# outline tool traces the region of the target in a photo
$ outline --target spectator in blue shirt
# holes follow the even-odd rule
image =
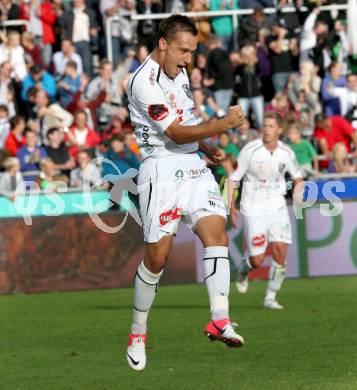
[[[32,130],[27,130],[25,136],[25,145],[21,147],[18,151],[16,155],[19,160],[20,164],[21,170],[24,176],[24,180],[27,182],[34,182],[37,176],[40,169],[40,159],[47,157],[47,153],[43,147],[38,146],[38,140],[37,133]]]
[[[327,116],[341,115],[341,111],[340,102],[339,98],[333,94],[333,88],[347,88],[347,82],[346,77],[341,75],[342,67],[340,63],[336,62],[332,62],[329,68],[329,72],[324,78],[322,82],[321,91],[321,95],[324,105],[326,117]]]
[[[60,81],[58,84],[58,89],[60,102],[62,106],[66,108],[73,100],[74,97],[80,87],[80,76],[78,75],[76,62],[72,61],[68,61],[65,67],[64,73],[64,77]]]
[[[104,154],[104,157],[112,162],[114,166],[109,163],[103,162],[103,176],[109,175],[113,175],[118,176],[118,180],[120,175],[120,174],[124,174],[128,169],[132,168],[139,169],[140,163],[138,158],[135,153],[125,146],[124,141],[125,138],[124,135],[116,135],[111,141],[109,150]]]
[[[27,95],[28,89],[35,87],[39,90],[41,89],[45,91],[48,95],[51,101],[55,101],[56,93],[56,83],[54,77],[49,73],[43,70],[39,64],[34,64],[31,68],[30,72],[23,81],[22,86],[21,97],[23,101],[28,102],[29,100]]]

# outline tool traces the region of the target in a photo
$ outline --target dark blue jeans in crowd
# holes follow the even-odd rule
[[[92,54],[90,43],[87,41],[79,41],[81,42],[76,42],[74,43],[76,50],[76,51],[80,56],[82,60],[83,64],[83,69],[91,78],[93,75]]]

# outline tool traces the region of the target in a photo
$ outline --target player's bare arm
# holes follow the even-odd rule
[[[217,147],[211,145],[204,141],[199,141],[199,150],[206,154],[210,161],[217,165],[222,165],[226,158],[226,153],[221,149]]]
[[[220,134],[232,128],[236,128],[242,126],[245,120],[242,108],[239,106],[232,106],[229,111],[226,117],[213,122],[192,126],[181,126],[178,121],[175,120],[166,130],[165,134],[177,144],[183,144],[200,141],[211,136]]]

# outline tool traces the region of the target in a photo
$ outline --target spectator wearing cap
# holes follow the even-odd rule
[[[0,30],[0,38],[3,42],[0,46],[0,64],[8,61],[10,63],[11,71],[11,77],[18,81],[23,81],[27,74],[27,70],[25,62],[25,53],[20,41],[20,34],[16,31],[10,31],[7,36],[6,34]]]
[[[258,40],[258,34],[261,29],[270,29],[270,24],[264,12],[263,7],[255,7],[253,14],[243,18],[240,25],[238,37],[239,46],[242,47],[248,45],[255,45]]]
[[[54,27],[57,17],[53,3],[48,0],[42,0],[39,2],[36,0],[31,0],[27,2],[22,1],[20,5],[20,18],[29,21],[28,31],[35,35],[36,43],[40,46],[46,69],[50,65],[52,53],[52,46],[55,42],[55,38]]]
[[[22,147],[25,142],[25,139],[23,135],[26,125],[24,117],[20,116],[15,116],[10,119],[10,132],[6,139],[5,144],[5,150],[12,156],[16,156],[18,150]]]
[[[70,147],[69,151],[71,155],[75,158],[78,154],[79,150],[84,149],[94,149],[99,142],[100,138],[97,133],[88,126],[87,121],[87,115],[84,110],[80,110],[75,113],[74,119],[74,123],[71,127],[66,135],[66,141]]]
[[[25,144],[17,151],[16,156],[19,159],[22,173],[26,182],[31,182],[35,180],[37,176],[37,172],[40,168],[40,160],[48,156],[44,148],[38,145],[38,138],[36,132],[32,130],[28,129],[25,134]]]
[[[14,195],[15,191],[20,191],[24,189],[24,183],[22,175],[20,171],[20,163],[18,158],[14,157],[9,157],[3,162],[3,166],[6,171],[0,175],[0,194],[14,199]]]
[[[85,4],[85,0],[73,0],[73,9],[64,12],[60,19],[60,24],[63,30],[65,38],[73,42],[77,53],[81,56],[84,71],[91,77],[93,69],[92,62],[92,52],[90,44],[91,39],[95,39],[97,37],[98,27],[95,12]]]
[[[296,37],[285,28],[285,27],[275,23],[272,29],[272,35],[267,38],[267,45],[269,49],[272,62],[272,80],[275,92],[282,91],[287,85],[290,75],[295,72],[298,64],[298,56],[299,52],[298,43]]]
[[[341,110],[340,101],[338,97],[334,93],[334,88],[343,88],[345,93],[347,90],[347,82],[346,77],[342,75],[342,65],[337,62],[332,62],[329,68],[329,72],[322,81],[321,92],[322,102],[323,100],[325,114],[328,116],[337,115],[341,115]]]
[[[207,59],[208,75],[209,78],[204,80],[204,85],[211,88],[214,94],[215,100],[220,108],[226,113],[227,113],[231,103],[233,92],[234,79],[233,72],[228,52],[221,47],[220,40],[213,36],[208,39],[206,43],[209,50],[208,61]]]
[[[48,95],[51,101],[55,100],[57,89],[55,80],[53,76],[48,72],[43,70],[39,64],[36,64],[31,67],[30,72],[23,81],[21,95],[21,97],[24,102],[28,102],[27,92],[30,88],[35,87],[39,90],[44,90]]]
[[[66,64],[70,61],[74,61],[77,65],[77,72],[80,76],[83,72],[83,67],[82,60],[78,53],[75,52],[75,48],[72,43],[69,39],[63,39],[61,43],[61,50],[55,53],[54,54],[52,59],[54,68],[54,72],[57,79],[63,76],[65,69]]]

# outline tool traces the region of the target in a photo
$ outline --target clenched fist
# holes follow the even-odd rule
[[[245,119],[242,108],[240,106],[236,105],[231,107],[230,108],[226,117],[227,123],[229,128],[237,128],[242,126],[245,120]]]

